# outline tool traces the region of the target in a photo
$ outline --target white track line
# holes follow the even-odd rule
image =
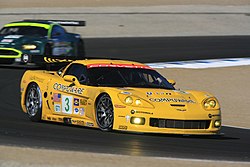
[[[229,161],[225,160],[216,160],[200,159],[196,159],[180,158],[164,157],[153,157],[156,159],[175,160],[189,161],[194,162],[200,162],[215,163],[220,163],[235,164],[249,164],[250,166],[250,162],[238,161],[233,161],[227,160]]]
[[[227,125],[223,125],[221,126],[228,127],[235,128],[239,129],[250,130],[250,128],[237,126]]]
[[[181,161],[198,162],[213,163],[226,164],[224,163],[229,164],[244,164],[248,165],[249,164],[250,166],[250,162],[243,161],[239,161],[223,160],[217,160],[203,159],[187,158],[182,158],[166,157],[158,157],[150,156],[150,158],[155,159],[164,160]],[[106,156],[115,157],[119,156],[117,157],[125,156],[129,157],[130,155],[113,154],[108,154],[98,153],[101,155]],[[144,157],[142,156],[138,156],[138,158],[145,158],[145,155]]]
[[[149,63],[146,65],[148,65],[153,68],[187,68],[196,69],[209,68],[228,67],[237,66],[250,65],[250,57],[246,58],[235,58],[217,59],[198,60],[186,61],[167,62],[155,63]]]

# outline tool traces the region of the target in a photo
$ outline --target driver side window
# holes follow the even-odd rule
[[[54,38],[58,38],[64,36],[66,32],[65,31],[63,28],[57,25],[54,25],[52,29],[51,37]]]
[[[86,67],[81,64],[72,64],[66,71],[64,75],[72,75],[76,77],[80,83],[81,84],[85,84],[83,85],[87,84],[87,77],[86,73],[87,75]]]

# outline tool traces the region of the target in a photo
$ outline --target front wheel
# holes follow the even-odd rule
[[[107,94],[102,94],[98,99],[98,100],[96,104],[96,120],[98,125],[101,130],[106,131],[111,131],[113,126],[114,117],[114,113],[112,101],[109,95]]]
[[[31,120],[37,122],[41,120],[42,108],[42,98],[40,89],[38,85],[34,83],[33,83],[28,87],[25,99],[25,104],[28,116]]]

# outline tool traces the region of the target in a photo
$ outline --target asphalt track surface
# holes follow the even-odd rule
[[[25,70],[24,69],[4,68],[0,68],[0,118],[0,145],[13,145],[27,147],[67,150],[82,151],[128,155],[149,156],[168,157],[187,158],[238,161],[250,161],[250,130],[237,128],[223,127],[222,130],[223,136],[193,136],[171,135],[143,134],[112,132],[105,132],[95,129],[44,122],[39,123],[31,122],[25,114],[21,111],[20,104],[19,84],[21,77]],[[149,48],[141,43],[135,43],[135,45],[140,45],[144,53],[151,56],[151,61],[149,56],[148,61],[152,62],[156,59],[157,60],[163,59],[160,55],[162,56],[161,49],[157,50],[158,44],[162,39],[153,38],[152,41],[158,41],[154,45],[148,40],[152,48]],[[91,43],[87,43],[87,53],[98,52],[90,49],[101,47],[100,51],[104,51],[107,47],[111,47],[107,43],[95,42],[99,39],[92,39]],[[108,41],[118,45],[112,45],[115,50],[119,50],[128,52],[132,52],[131,47],[132,43],[121,43],[124,48],[120,49],[117,42]],[[238,44],[230,47],[226,46],[222,43],[217,47],[222,48],[227,47],[233,51],[241,50],[245,44]],[[184,48],[188,51],[194,50],[195,55],[197,52],[196,48]],[[146,60],[138,57],[128,57],[126,58],[134,59]],[[201,46],[208,51],[210,46]],[[175,52],[170,48],[174,54],[178,54],[179,50]],[[130,39],[120,39],[125,42]],[[136,39],[139,41],[145,41],[145,39]],[[236,56],[241,57],[241,51]],[[147,50],[154,50],[150,54]],[[245,38],[250,39],[244,36],[243,40],[245,43]],[[249,52],[249,47],[244,49]],[[164,61],[169,61],[165,57]],[[141,55],[141,52],[135,52]],[[226,39],[223,43],[227,43]],[[199,50],[201,54],[203,50]],[[159,56],[152,56],[155,54]],[[90,44],[95,46],[90,46]]]
[[[113,58],[126,59],[138,61],[145,63],[166,62],[172,61],[195,60],[207,59],[226,58],[245,57],[249,57],[250,53],[250,49],[249,45],[250,41],[250,36],[202,36],[198,37],[155,37],[133,38],[94,38],[84,39],[85,43],[86,51],[87,56],[92,57],[108,57]]]

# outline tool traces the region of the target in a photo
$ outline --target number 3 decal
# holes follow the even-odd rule
[[[65,106],[66,104],[65,111],[68,112],[69,110],[69,98],[65,98],[65,104],[66,102]]]
[[[72,114],[73,102],[73,97],[72,96],[68,96],[62,95],[62,112],[68,114]]]

